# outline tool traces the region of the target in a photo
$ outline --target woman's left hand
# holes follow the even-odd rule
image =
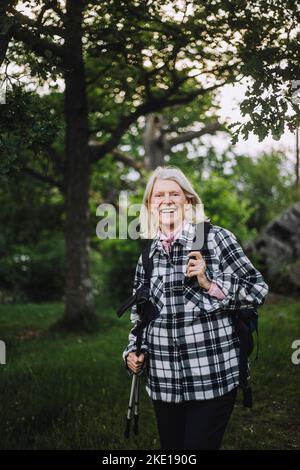
[[[208,290],[211,284],[211,283],[207,278],[205,273],[206,271],[206,264],[200,252],[198,251],[193,251],[188,254],[189,257],[193,256],[197,259],[189,259],[187,267],[187,272],[186,274],[188,277],[197,276],[198,281],[200,286]]]

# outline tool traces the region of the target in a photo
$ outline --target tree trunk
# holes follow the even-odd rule
[[[89,203],[90,163],[88,145],[88,115],[85,85],[85,73],[82,50],[82,3],[69,0],[67,4],[66,46],[70,60],[65,73],[65,106],[66,128],[66,154],[65,177],[66,198],[65,203],[66,216],[65,222],[66,260],[65,311],[64,316],[57,326],[69,330],[92,330],[98,322],[94,307],[89,265]]]
[[[144,156],[145,167],[149,170],[154,170],[158,166],[164,165],[164,157],[166,153],[165,140],[165,136],[162,129],[163,123],[163,119],[161,115],[155,114],[149,114],[146,118],[146,122],[143,136],[143,140],[145,151],[145,158]]]

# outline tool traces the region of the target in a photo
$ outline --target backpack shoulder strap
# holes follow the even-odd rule
[[[199,222],[195,227],[195,233],[191,250],[194,251],[198,251],[206,247],[207,240],[208,234],[213,225],[210,221],[202,221],[204,222]]]
[[[145,274],[145,279],[147,283],[150,283],[150,280],[153,267],[153,262],[152,257],[150,258],[149,256],[152,243],[153,239],[148,239],[146,242],[144,247],[142,251],[142,262]]]
[[[145,283],[141,286],[142,290],[145,286],[150,286],[150,281],[153,264],[152,258],[149,258],[150,249],[152,244],[152,239],[147,239],[145,244],[142,250],[142,262],[145,273]],[[139,289],[136,290],[135,294],[132,295],[118,308],[117,313],[118,317],[121,317],[125,311],[133,305],[137,303],[138,296],[138,292],[145,293]]]

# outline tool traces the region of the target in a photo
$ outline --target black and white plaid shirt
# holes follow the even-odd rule
[[[145,369],[147,377],[146,390],[151,399],[169,402],[210,399],[227,393],[239,384],[239,340],[234,328],[230,311],[238,307],[258,306],[264,303],[269,289],[261,274],[253,265],[243,251],[234,234],[226,228],[215,225],[210,229],[207,240],[207,250],[200,251],[206,263],[206,275],[209,280],[215,282],[222,290],[226,297],[222,300],[209,295],[200,287],[196,275],[188,279],[188,284],[184,282],[188,259],[187,254],[191,251],[196,224],[188,223],[171,247],[170,256],[164,250],[158,235],[153,240],[149,254],[153,257],[153,268],[151,280],[151,299],[159,308],[160,316],[151,322],[143,335],[142,351],[146,355],[140,375]],[[123,359],[129,375],[133,374],[126,362],[128,353],[136,350],[136,337],[129,331],[129,343],[123,353]],[[144,278],[144,271],[140,255],[136,268],[133,292],[139,287]],[[130,320],[135,324],[138,317],[136,306],[132,306]],[[248,362],[248,377],[250,374],[250,367]]]

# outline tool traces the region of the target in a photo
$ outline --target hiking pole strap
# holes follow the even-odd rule
[[[135,304],[137,299],[137,294],[135,293],[130,297],[118,308],[117,312],[117,316],[120,317],[121,317],[124,312],[129,308]]]
[[[240,343],[239,372],[239,385],[242,389],[243,395],[243,406],[252,408],[252,390],[248,383],[247,377],[248,367],[248,350],[247,352],[248,344],[248,333],[247,328],[243,321],[238,318],[239,317],[234,317],[234,320],[236,327]]]
[[[247,343],[247,328],[244,323],[240,320],[237,320],[238,324],[239,337],[240,341],[240,385],[243,387],[247,387],[247,370],[248,364]]]

